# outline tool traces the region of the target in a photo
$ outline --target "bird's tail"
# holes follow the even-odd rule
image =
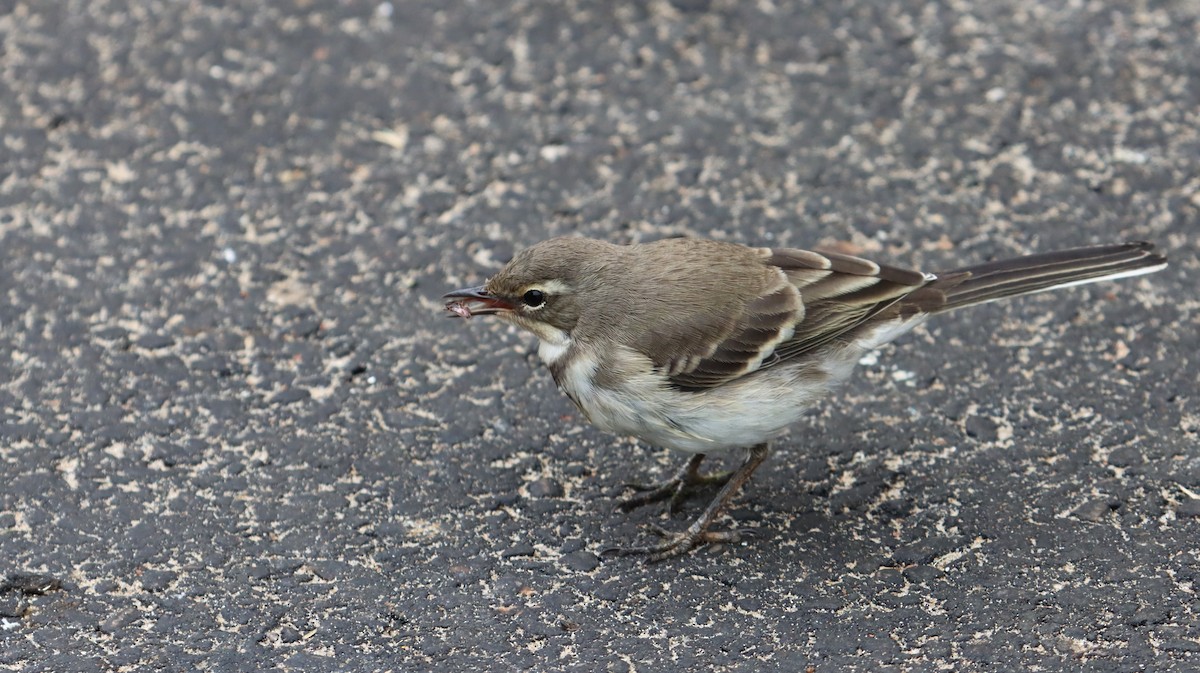
[[[944,294],[944,302],[934,308],[935,313],[1014,296],[1094,282],[1135,276],[1155,272],[1167,266],[1166,257],[1156,252],[1152,244],[1143,241],[1074,249],[1020,257],[976,265],[937,274],[938,278],[925,287]]]

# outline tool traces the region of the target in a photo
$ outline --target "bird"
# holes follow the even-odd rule
[[[659,539],[648,544],[605,548],[604,554],[641,556],[650,562],[667,560],[708,544],[740,542],[755,537],[755,529],[718,529],[714,524],[770,452],[771,443],[847,378],[861,358],[938,314],[1019,295],[1153,273],[1168,264],[1149,242],[1129,242],[1071,249],[985,262],[936,273],[903,268],[829,250],[758,247],[698,238],[674,238],[624,245],[580,237],[557,237],[521,250],[482,286],[455,290],[444,295],[445,308],[457,316],[492,315],[536,336],[538,354],[559,387],[594,427],[691,455],[675,475],[653,484],[626,484],[636,492],[618,504],[625,511],[667,499],[674,513],[683,499],[705,488],[720,487],[706,507],[683,531],[652,527]],[[700,468],[705,457],[741,451],[744,458],[732,472],[704,474]]]

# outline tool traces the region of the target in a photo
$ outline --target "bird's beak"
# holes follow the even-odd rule
[[[475,315],[484,315],[513,310],[514,306],[508,300],[489,294],[484,287],[480,287],[459,289],[445,294],[442,299],[446,302],[446,309],[463,318],[469,318]]]

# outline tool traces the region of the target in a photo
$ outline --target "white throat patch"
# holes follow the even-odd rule
[[[553,364],[563,357],[573,344],[567,332],[553,328],[546,328],[548,333],[544,336],[539,334],[539,343],[538,354],[540,359],[548,366]]]

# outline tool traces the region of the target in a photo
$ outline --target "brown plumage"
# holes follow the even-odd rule
[[[673,239],[625,247],[578,237],[549,240],[522,251],[484,286],[451,292],[446,306],[459,315],[494,314],[537,335],[540,355],[561,387],[595,426],[695,454],[679,475],[626,502],[629,507],[664,498],[676,499],[687,489],[706,480],[697,471],[704,454],[751,446],[748,458],[693,525],[661,545],[631,550],[660,560],[704,543],[738,540],[744,531],[713,532],[707,529],[740,486],[768,454],[768,443],[849,374],[862,355],[906,332],[929,315],[1003,298],[1093,281],[1138,275],[1161,269],[1167,261],[1147,243],[1125,243],[1026,256],[933,274],[890,266],[835,252],[758,248],[705,240]]]

